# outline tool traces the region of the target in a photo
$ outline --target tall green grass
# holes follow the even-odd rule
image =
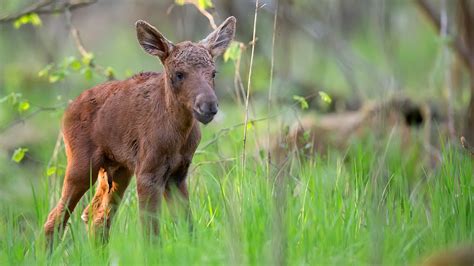
[[[271,265],[275,264],[304,265],[328,264],[333,265],[353,265],[372,264],[397,265],[416,263],[433,251],[454,245],[473,242],[473,161],[464,151],[446,146],[442,151],[442,164],[435,170],[426,169],[422,163],[423,153],[416,148],[402,149],[397,140],[387,140],[381,145],[373,139],[355,142],[344,154],[332,151],[323,156],[294,159],[285,172],[275,169],[268,178],[264,161],[259,155],[250,155],[246,170],[241,168],[239,143],[240,133],[233,132],[196,154],[189,180],[194,230],[191,234],[183,216],[173,217],[164,203],[161,215],[161,234],[156,238],[142,235],[139,222],[135,182],[131,184],[112,225],[109,244],[102,246],[89,237],[79,215],[92,196],[93,190],[87,194],[76,209],[63,239],[50,256],[46,253],[42,225],[59,192],[60,186],[52,186],[46,177],[41,185],[31,185],[31,204],[23,208],[17,207],[14,202],[0,202],[0,265],[58,264],[89,265],[103,264],[122,265],[158,264],[163,265],[215,265],[230,264]],[[218,155],[236,160],[219,160]],[[214,137],[206,135],[203,144]]]

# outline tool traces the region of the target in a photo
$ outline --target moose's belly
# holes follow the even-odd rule
[[[167,177],[168,181],[168,182],[172,182],[179,183],[186,179],[187,172],[191,162],[191,157],[184,155],[180,154],[176,154],[170,161],[170,167],[169,176]]]

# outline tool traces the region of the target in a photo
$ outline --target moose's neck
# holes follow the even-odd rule
[[[172,87],[171,82],[166,71],[164,71],[162,77],[161,82],[164,89],[165,102],[166,112],[172,116],[174,126],[179,133],[184,135],[188,135],[195,122],[192,111],[177,99]]]

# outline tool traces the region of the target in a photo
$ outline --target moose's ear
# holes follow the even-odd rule
[[[233,40],[235,34],[236,22],[236,18],[232,16],[226,19],[216,30],[211,33],[204,39],[200,43],[207,47],[210,53],[214,58],[224,53],[224,52]]]
[[[163,61],[167,58],[173,48],[173,44],[168,40],[153,26],[142,20],[140,20],[135,23],[136,26],[137,38],[140,44],[144,50],[148,53],[152,55],[157,56]]]

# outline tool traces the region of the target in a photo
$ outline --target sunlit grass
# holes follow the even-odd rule
[[[196,156],[194,164],[199,166],[191,171],[190,186],[194,230],[191,234],[183,216],[174,220],[164,204],[161,215],[161,234],[155,239],[142,235],[139,222],[135,182],[131,185],[114,220],[108,245],[102,246],[89,237],[80,216],[93,191],[88,194],[75,211],[64,238],[49,257],[44,247],[42,225],[50,208],[50,195],[58,195],[59,191],[50,191],[46,177],[42,185],[31,188],[32,205],[18,209],[11,203],[1,203],[0,236],[0,264],[79,264],[88,265],[101,264],[124,265],[150,264],[173,265],[271,264],[283,262],[292,265],[308,264],[400,264],[415,263],[434,250],[456,244],[472,242],[474,235],[472,228],[473,172],[472,160],[461,151],[453,148],[443,149],[443,165],[434,171],[423,169],[422,164],[411,166],[408,162],[419,158],[404,159],[409,155],[406,150],[400,150],[395,139],[377,153],[372,140],[353,144],[346,154],[331,152],[326,156],[305,160],[296,160],[290,174],[283,174],[276,180],[274,171],[267,179],[266,166],[252,154],[246,169],[241,169],[238,162],[216,162],[216,152],[221,149],[237,159],[240,155],[239,146],[217,143]],[[242,135],[240,131],[229,133],[228,139]],[[213,136],[205,136],[204,142]]]

